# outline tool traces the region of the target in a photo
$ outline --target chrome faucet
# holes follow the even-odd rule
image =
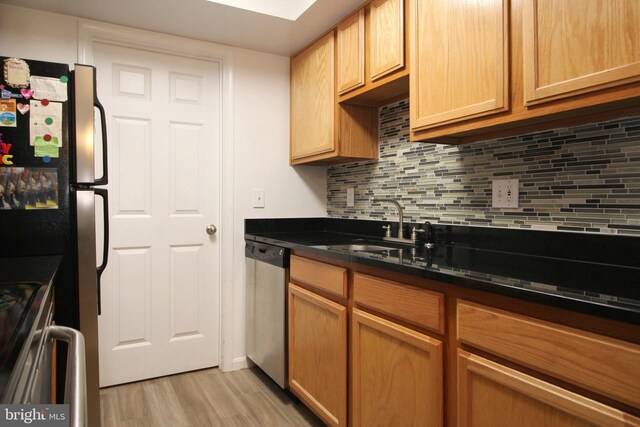
[[[399,220],[398,239],[407,240],[404,237],[404,232],[403,230],[404,226],[403,213],[403,209],[399,202],[393,199],[387,198],[378,198],[372,197],[370,202],[387,202],[391,203],[395,205],[398,211],[399,216]]]

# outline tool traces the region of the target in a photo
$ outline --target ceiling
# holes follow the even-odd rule
[[[207,0],[214,2],[270,15],[291,20],[295,20],[311,6],[317,0],[271,0],[267,1],[261,0]]]
[[[181,36],[280,55],[289,56],[298,51],[333,26],[343,17],[363,4],[365,0],[318,0],[295,21],[203,0],[0,0],[3,3],[115,24]]]

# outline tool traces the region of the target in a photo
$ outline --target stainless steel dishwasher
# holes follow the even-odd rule
[[[251,241],[247,241],[245,246],[246,266],[246,342],[248,359],[257,365],[283,389],[288,389],[287,366],[287,285],[289,278],[289,249]]]

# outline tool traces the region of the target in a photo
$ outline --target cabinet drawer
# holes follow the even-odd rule
[[[371,308],[399,319],[444,334],[444,295],[439,293],[429,291],[408,285],[362,274],[354,273],[354,300],[357,304]]]
[[[528,427],[551,426],[637,426],[640,420],[630,414],[600,403],[489,360],[462,350],[458,350],[458,427],[475,426],[509,426]]]
[[[458,328],[458,340],[504,358],[635,407],[640,407],[640,346],[630,343],[492,308],[468,302],[460,301],[457,306]]]
[[[290,261],[290,276],[291,280],[312,286],[344,298],[347,298],[347,269],[299,257],[294,255]]]

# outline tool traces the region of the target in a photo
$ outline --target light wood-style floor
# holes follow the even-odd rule
[[[324,425],[313,414],[300,403],[296,404],[262,372],[257,367],[234,372],[224,373],[217,369],[209,369],[107,388],[101,390],[102,416],[102,427],[134,427],[174,427],[249,426],[265,427],[278,426],[320,426]]]

